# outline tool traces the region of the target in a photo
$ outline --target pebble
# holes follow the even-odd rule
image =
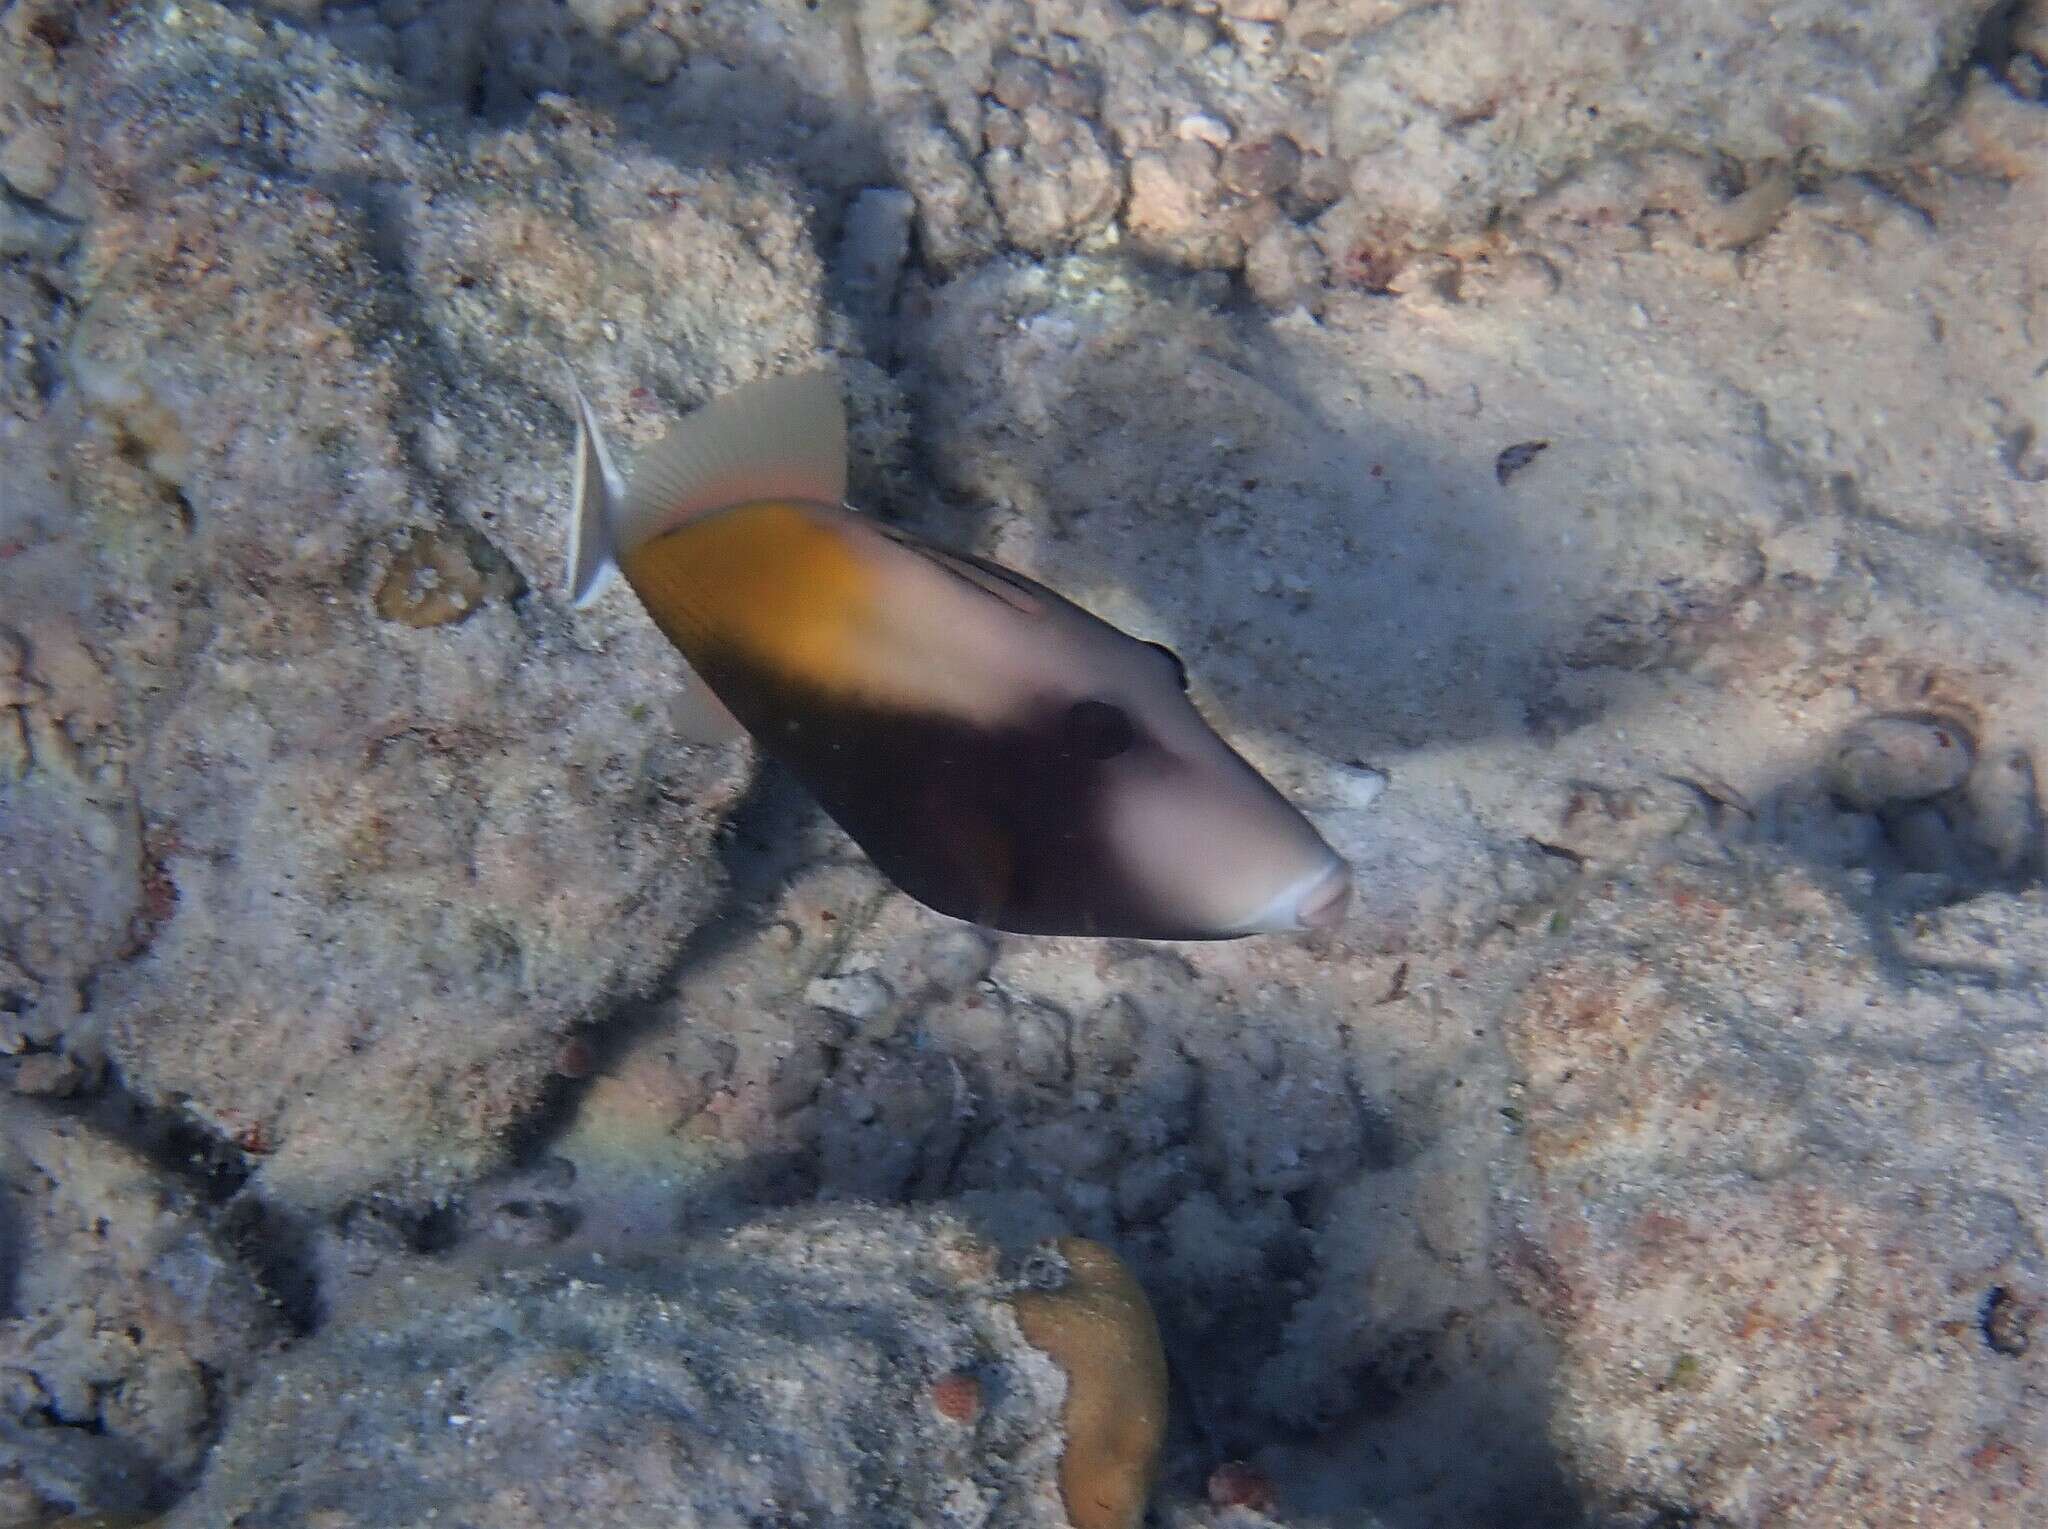
[[[41,259],[53,259],[63,254],[76,240],[79,230],[74,224],[46,215],[0,194],[0,259],[26,255]]]
[[[1050,72],[1038,61],[1007,54],[995,66],[989,94],[1000,104],[1011,111],[1020,112],[1031,106],[1043,104],[1048,97],[1050,86]]]
[[[28,123],[11,135],[0,149],[0,176],[21,196],[37,201],[46,200],[56,188],[62,174],[64,151],[62,143],[52,131],[38,123]]]
[[[33,760],[22,714],[17,708],[0,709],[0,782],[18,780],[26,776]]]
[[[1255,299],[1267,308],[1283,312],[1299,307],[1314,312],[1319,308],[1328,273],[1327,260],[1306,230],[1291,222],[1278,222],[1268,227],[1248,248],[1244,269],[1245,282]]]
[[[568,0],[568,8],[583,25],[598,36],[608,37],[643,19],[652,8],[652,0]]]
[[[16,1065],[12,1088],[17,1095],[57,1098],[69,1097],[79,1091],[86,1078],[85,1070],[69,1056],[58,1052],[40,1052],[23,1056]]]
[[[1241,196],[1277,196],[1291,188],[1297,179],[1301,164],[1301,152],[1290,138],[1275,137],[1240,144],[1230,148],[1224,158],[1221,171],[1221,182],[1228,191]]]
[[[1847,730],[1831,751],[1824,774],[1829,790],[1840,800],[1856,810],[1871,811],[1892,804],[1924,800],[1955,788],[1969,776],[1974,756],[1970,741],[1958,726],[1937,719],[1893,716],[1868,718]]]
[[[821,976],[810,981],[804,991],[805,1002],[817,1008],[841,1015],[860,1025],[874,1019],[888,1008],[895,995],[885,981],[871,972],[854,972],[839,975]]]
[[[2014,876],[2039,863],[2044,841],[2036,772],[2027,751],[2014,747],[1985,757],[1970,774],[1964,793],[1970,835],[1999,876]]]
[[[493,1240],[510,1246],[533,1248],[544,1247],[563,1241],[575,1227],[578,1217],[573,1207],[555,1200],[518,1198],[503,1202],[491,1212],[486,1227],[487,1233]]]
[[[1704,248],[1716,250],[1740,250],[1763,238],[1776,227],[1790,204],[1795,190],[1795,179],[1789,166],[1774,164],[1765,168],[1747,189],[1730,200],[1714,206],[1701,213],[1695,224],[1695,235]]]

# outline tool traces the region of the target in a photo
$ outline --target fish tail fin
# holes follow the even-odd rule
[[[611,526],[620,550],[628,550],[694,517],[758,500],[785,500],[837,505],[845,499],[847,482],[846,423],[839,379],[833,370],[818,370],[755,382],[713,400],[678,422],[658,445],[641,454]]]
[[[593,412],[579,387],[571,381],[578,423],[573,474],[572,509],[567,550],[566,591],[574,606],[581,608],[594,602],[617,572],[617,550],[614,531],[626,485],[613,464]]]

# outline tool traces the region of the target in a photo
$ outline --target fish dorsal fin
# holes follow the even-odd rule
[[[753,383],[716,399],[679,421],[660,443],[639,456],[611,529],[617,548],[627,551],[695,516],[760,500],[792,500],[834,505],[844,501],[847,481],[845,415],[837,374],[823,370]]]
[[[1024,615],[1037,617],[1044,609],[1044,590],[1009,570],[970,555],[953,552],[937,546],[901,529],[883,526],[876,528],[888,539],[922,556],[955,577],[973,585]]]
[[[580,388],[570,382],[577,412],[577,439],[573,472],[572,507],[565,574],[567,595],[578,609],[594,602],[616,572],[616,557],[611,530],[625,485],[612,462],[594,416]]]

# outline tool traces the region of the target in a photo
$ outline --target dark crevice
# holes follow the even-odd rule
[[[488,121],[491,90],[489,63],[480,50],[463,92],[463,104],[468,116],[480,122]]]
[[[254,1166],[246,1150],[197,1122],[176,1099],[155,1105],[130,1090],[111,1063],[99,1088],[91,1094],[46,1104],[57,1117],[73,1120],[137,1154],[194,1196],[195,1205],[225,1248],[258,1282],[295,1335],[312,1331],[317,1309],[317,1283],[310,1254],[310,1230],[301,1219],[269,1203],[247,1187]]]
[[[240,1191],[252,1170],[248,1156],[223,1136],[207,1130],[185,1110],[181,1099],[154,1104],[129,1089],[115,1065],[109,1062],[101,1088],[91,1097],[56,1103],[52,1107],[136,1153],[189,1190],[203,1206],[220,1206]]]
[[[313,1253],[313,1230],[306,1218],[278,1206],[252,1191],[239,1196],[225,1209],[217,1228],[244,1267],[255,1277],[294,1336],[304,1337],[317,1327],[321,1311],[319,1285]]]
[[[1985,13],[1979,25],[1966,66],[1981,66],[1994,76],[2002,78],[2015,53],[2015,33],[2028,0],[2000,0]]]

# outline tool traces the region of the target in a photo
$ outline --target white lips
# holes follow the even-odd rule
[[[1317,929],[1334,928],[1342,922],[1348,909],[1351,889],[1351,877],[1348,864],[1337,859],[1323,874],[1323,879],[1313,885],[1297,906],[1295,915],[1301,927]]]
[[[1281,932],[1309,928],[1331,928],[1341,922],[1348,905],[1351,883],[1350,868],[1345,861],[1333,855],[1276,896],[1261,914],[1247,926],[1249,932]]]

